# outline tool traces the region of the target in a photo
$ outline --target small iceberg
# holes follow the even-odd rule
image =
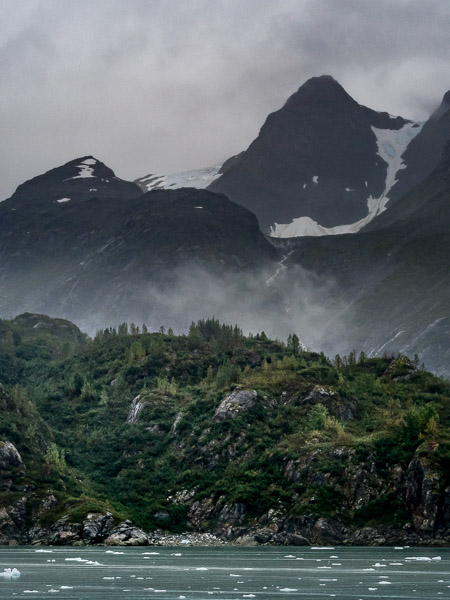
[[[3,572],[1,574],[0,572],[0,577],[4,577],[5,579],[14,578],[20,577],[21,574],[19,570],[15,568],[11,569],[12,568],[5,568]]]

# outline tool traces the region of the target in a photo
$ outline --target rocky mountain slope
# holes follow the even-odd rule
[[[322,333],[321,344],[325,351],[340,349],[347,353],[353,346],[373,355],[379,355],[386,351],[399,351],[412,356],[417,353],[428,367],[448,377],[450,326],[450,239],[448,233],[450,229],[450,145],[447,145],[439,165],[427,178],[359,233],[335,237],[305,238],[296,242],[286,263],[288,273],[290,264],[300,264],[321,278],[335,282],[333,293],[326,300],[330,309],[328,324]]]
[[[358,104],[330,75],[310,79],[292,96],[280,110],[269,115],[259,134],[246,151],[230,159],[222,167],[221,176],[210,185],[211,190],[224,193],[237,202],[255,212],[263,228],[280,237],[292,237],[296,235],[322,235],[328,233],[342,233],[355,231],[384,209],[397,171],[401,166],[401,156],[410,141],[420,130],[420,125],[385,113],[379,113]]]
[[[160,190],[143,193],[137,185],[117,179],[111,170],[94,158],[88,157],[75,160],[21,185],[13,196],[0,204],[0,315],[9,316],[25,310],[42,311],[75,320],[79,325],[92,330],[112,322],[117,323],[125,319],[136,322],[180,324],[177,306],[171,311],[166,297],[179,295],[177,284],[180,279],[185,288],[190,283],[190,297],[198,292],[198,282],[194,282],[194,273],[212,272],[217,279],[226,274],[248,273],[276,263],[277,252],[260,232],[255,216],[223,196],[208,191],[186,188],[170,191]],[[190,274],[190,282],[183,280],[187,269]]]
[[[449,488],[450,390],[447,383],[419,369],[404,356],[369,359],[351,354],[331,362],[322,355],[303,351],[292,334],[286,344],[268,339],[263,333],[246,338],[239,329],[209,319],[191,326],[188,336],[142,332],[134,325],[122,324],[119,330],[105,329],[92,340],[84,338],[71,323],[29,313],[11,321],[0,321],[0,338],[7,370],[0,368],[0,543],[70,544],[75,543],[137,544],[160,543],[156,530],[209,532],[235,543],[304,544],[446,544],[450,541]]]

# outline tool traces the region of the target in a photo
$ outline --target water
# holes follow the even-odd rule
[[[221,600],[242,600],[246,598],[263,600],[312,599],[334,598],[338,600],[393,599],[431,599],[450,598],[450,549],[412,548],[343,548],[275,547],[240,548],[230,547],[206,548],[189,547],[89,548],[58,547],[38,549],[34,547],[0,547],[0,570],[16,567],[21,573],[20,578],[6,580],[0,576],[0,599],[5,600],[53,594],[64,600],[113,600],[117,599],[194,600],[214,599]]]

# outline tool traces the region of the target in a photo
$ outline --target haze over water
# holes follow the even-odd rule
[[[19,547],[0,547],[0,573],[5,567],[17,568],[21,574],[20,578],[6,579],[0,576],[0,598],[4,600],[54,594],[66,600],[104,600],[108,599],[199,600],[216,597],[221,600],[252,598],[267,600],[291,598],[311,599],[334,598],[338,600],[394,598],[432,600],[450,597],[450,549],[422,548],[350,548],[268,547],[246,548],[231,547],[207,548],[182,547],[94,548],[59,547],[51,548]]]

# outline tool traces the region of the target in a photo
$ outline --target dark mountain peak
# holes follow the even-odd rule
[[[113,170],[92,155],[87,155],[70,161],[29,180],[19,186],[9,201],[36,205],[50,202],[55,203],[63,203],[73,200],[79,201],[94,198],[133,198],[143,193],[136,184],[117,178]]]
[[[311,78],[302,85],[297,92],[290,97],[285,104],[285,108],[294,108],[299,105],[300,106],[312,104],[316,106],[322,104],[334,104],[337,102],[347,102],[356,103],[340,84],[330,75],[323,75]]]
[[[440,119],[443,115],[449,111],[450,111],[450,90],[444,94],[442,101],[440,105],[432,114],[430,118],[430,120],[436,120]]]

